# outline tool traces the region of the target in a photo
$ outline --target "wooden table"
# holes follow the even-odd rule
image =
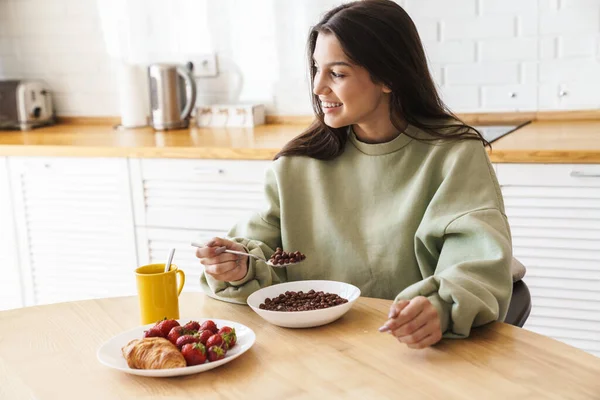
[[[377,329],[385,319],[391,301],[361,297],[352,309],[341,319],[327,326],[310,329],[285,329],[268,324],[246,306],[217,301],[199,293],[183,293],[181,299],[181,317],[230,319],[249,326],[256,332],[257,341],[251,349],[236,360],[215,369],[191,376],[166,379],[139,377],[115,371],[100,364],[96,358],[96,350],[112,336],[139,325],[136,297],[130,297],[74,302],[0,312],[0,399],[131,399],[135,398],[204,399],[437,399],[545,399],[600,399],[600,359],[546,337],[501,323],[495,323],[475,330],[469,340],[445,340],[433,348],[422,350],[410,350],[387,334],[379,333]]]

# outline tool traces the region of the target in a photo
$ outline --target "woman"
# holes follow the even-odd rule
[[[510,264],[512,258],[510,233],[498,184],[484,147],[486,143],[475,130],[459,121],[441,102],[427,67],[426,58],[415,26],[403,9],[391,0],[368,0],[345,4],[330,10],[309,34],[308,49],[316,120],[308,130],[287,144],[277,156],[266,176],[266,192],[268,207],[232,229],[226,238],[214,238],[196,253],[206,270],[200,282],[205,290],[224,300],[241,301],[259,288],[285,281],[320,279],[343,281],[359,286],[364,296],[396,300],[380,331],[387,331],[412,348],[422,348],[435,344],[443,337],[468,337],[471,327],[504,318],[512,291]],[[275,269],[248,257],[240,257],[223,252],[226,248],[248,252],[269,258],[277,247],[306,254],[307,260],[297,266]]]

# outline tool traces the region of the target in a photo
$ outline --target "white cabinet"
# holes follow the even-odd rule
[[[25,305],[31,305],[90,298],[135,294],[135,279],[133,271],[138,264],[136,255],[132,205],[127,159],[45,158],[9,158],[10,177],[18,238],[21,271],[23,279]]]
[[[226,231],[249,212],[258,209],[264,200],[263,189],[266,168],[270,165],[270,161],[191,160],[163,159],[140,159],[130,161],[132,188],[135,207],[135,216],[136,226],[183,228],[196,230],[203,229]]]
[[[13,210],[6,157],[0,157],[0,310],[16,308],[23,306],[22,290],[18,257],[16,236],[14,224]]]
[[[532,293],[532,311],[525,328],[551,337],[600,356],[600,165],[581,165],[497,164],[497,171],[512,232],[514,255],[528,268],[524,280]]]
[[[174,261],[186,274],[186,284],[184,290],[199,291],[198,280],[203,267],[194,256],[195,249],[189,245],[193,241],[204,242],[215,236],[224,236],[234,224],[261,208],[264,203],[264,183],[265,173],[272,161],[146,159],[130,159],[130,167],[139,259],[141,264],[148,263],[164,263],[171,247],[177,248]]]

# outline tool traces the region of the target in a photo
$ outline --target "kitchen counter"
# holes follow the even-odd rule
[[[500,139],[492,144],[492,149],[489,156],[493,162],[504,163],[600,163],[600,120],[574,120],[572,121],[535,121]]]
[[[0,156],[39,156],[173,158],[262,160],[270,160],[286,142],[302,132],[306,125],[295,124],[272,124],[249,128],[197,128],[160,132],[147,128],[124,130],[116,130],[109,124],[60,124],[26,132],[14,131],[0,131]],[[488,151],[493,162],[506,163],[600,163],[600,120],[566,120],[560,121],[535,121],[496,141]]]

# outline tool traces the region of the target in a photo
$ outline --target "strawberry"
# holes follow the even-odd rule
[[[218,329],[215,323],[211,320],[207,320],[200,325],[200,330],[209,330],[213,332],[213,333],[217,333]]]
[[[221,328],[218,332],[218,333],[223,339],[223,341],[227,343],[228,347],[228,349],[230,349],[235,345],[237,341],[237,337],[235,331],[235,329],[227,326]]]
[[[179,322],[173,319],[169,320],[165,318],[164,320],[158,322],[155,327],[159,329],[160,329],[163,334],[163,337],[167,337],[173,327],[180,326]]]
[[[206,345],[208,338],[209,338],[213,335],[212,331],[208,330],[202,330],[204,331],[200,331],[194,335],[194,336],[198,337],[201,343],[205,345]]]
[[[168,335],[167,334],[167,339],[175,345],[176,345],[178,339],[182,336],[186,334],[185,328],[181,326],[177,326],[173,328],[172,328]]]
[[[190,343],[198,343],[199,339],[198,338],[191,335],[187,335],[180,336],[176,341],[176,346],[181,350],[183,346],[184,345]]]
[[[188,367],[189,366],[202,364],[207,360],[206,350],[205,346],[201,343],[188,343],[182,346],[181,353],[185,359]]]
[[[218,346],[213,346],[208,348],[208,353],[207,351],[208,359],[211,362],[224,358],[226,351],[220,347]]]
[[[153,337],[160,337],[164,338],[165,337],[162,332],[161,330],[156,327],[153,327],[145,331],[144,332],[144,338]]]
[[[210,337],[209,337],[206,343],[206,347],[218,346],[226,350],[228,349],[227,344],[223,339],[221,335],[217,334],[214,334]]]
[[[195,321],[191,321],[184,325],[184,329],[191,332],[192,331],[198,331],[200,328],[200,324],[197,322]]]

